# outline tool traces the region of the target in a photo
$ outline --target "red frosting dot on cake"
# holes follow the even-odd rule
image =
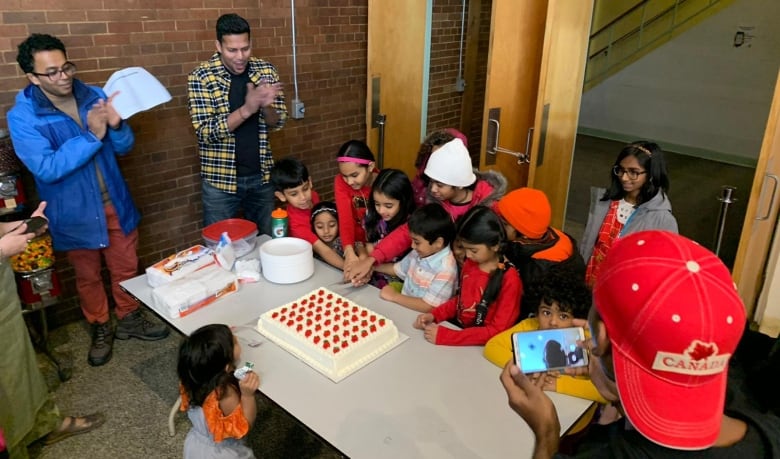
[[[278,312],[274,312],[273,314],[272,312],[272,318],[275,319],[278,317],[279,317],[279,313]]]
[[[306,321],[306,325],[309,326],[311,326],[313,322],[311,319],[307,319]]]
[[[320,289],[318,292],[318,296],[319,295],[321,296],[325,294],[324,290]]]
[[[307,338],[311,336],[312,332],[310,329],[308,329],[305,331],[305,335]]]
[[[359,339],[357,335],[352,335],[352,338],[351,339],[353,343],[358,341],[358,339]]]
[[[343,348],[347,348],[349,343],[347,341],[343,341],[341,344],[342,349]]]
[[[372,314],[369,319],[371,322],[375,322],[376,320],[376,316]]]
[[[337,332],[338,331],[340,327],[336,324],[334,324],[333,329],[334,332]]]
[[[342,325],[346,327],[347,326],[349,325],[349,320],[345,319],[342,323]]]
[[[334,347],[333,352],[335,354],[339,352],[340,351],[339,347]]]
[[[289,327],[293,327],[291,326],[295,323],[294,322],[292,319],[287,321],[287,326]]]
[[[323,342],[323,347],[324,349],[328,349],[330,346],[330,344],[327,340]]]
[[[369,329],[372,333],[376,332],[377,329],[375,325],[372,324]]]
[[[366,310],[362,310],[364,311],[361,311],[361,317],[366,317],[368,313]]]
[[[367,337],[368,336],[368,332],[366,330],[362,330],[361,332],[361,336],[363,337]]]
[[[303,325],[302,324],[298,324],[296,327],[296,331],[300,332],[303,328]]]
[[[322,329],[320,328],[322,328],[320,324],[316,324],[315,327],[315,331],[318,331]]]
[[[384,326],[385,324],[385,320],[386,319],[383,318],[379,319],[379,323],[380,327]]]
[[[331,333],[330,330],[326,330],[323,332],[323,336],[326,337],[330,336]]]
[[[341,317],[341,316],[337,314],[337,315],[334,316],[334,321],[339,321]]]
[[[349,332],[348,330],[344,330],[342,334],[345,338],[348,336],[349,336]]]
[[[333,298],[333,295],[329,293],[330,294],[327,294],[326,298],[329,299],[329,300]]]
[[[316,335],[315,335],[313,339],[313,341],[316,345],[320,340],[320,336]]]
[[[334,335],[333,340],[334,343],[338,343],[340,339],[338,335]]]

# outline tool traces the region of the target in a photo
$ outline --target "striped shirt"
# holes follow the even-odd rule
[[[411,250],[401,261],[394,264],[394,272],[404,281],[402,294],[407,296],[421,298],[431,306],[438,306],[451,298],[456,290],[458,277],[458,269],[456,261],[448,245],[440,251],[425,258],[420,258],[416,250]]]
[[[222,63],[219,53],[215,53],[208,61],[202,63],[188,75],[188,105],[192,123],[197,135],[201,165],[201,177],[216,188],[229,193],[235,193],[237,188],[236,180],[235,135],[228,128],[227,118],[230,114],[229,98],[231,78],[230,74]],[[274,162],[268,138],[268,129],[261,110],[256,114],[259,140],[258,159],[260,163],[264,184],[269,181]],[[268,62],[257,58],[250,58],[248,65],[250,80],[258,86],[263,79],[272,84],[279,82],[279,76],[274,66]],[[281,91],[271,106],[279,115],[279,123],[271,129],[278,130],[285,124],[287,113],[284,95]]]

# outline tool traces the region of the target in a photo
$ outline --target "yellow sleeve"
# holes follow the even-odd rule
[[[483,354],[489,361],[502,368],[506,365],[506,364],[513,356],[512,352],[511,335],[516,332],[530,331],[539,329],[538,319],[534,318],[529,318],[522,321],[513,327],[496,335],[487,342],[484,348]]]
[[[562,375],[557,380],[556,392],[581,398],[594,401],[603,404],[607,402],[600,394],[592,382],[589,377],[580,376],[576,377],[567,375]]]

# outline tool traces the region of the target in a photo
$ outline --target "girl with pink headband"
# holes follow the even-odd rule
[[[344,252],[344,271],[346,272],[350,266],[358,261],[359,257],[357,245],[363,245],[367,239],[363,224],[373,183],[379,172],[375,165],[374,156],[370,149],[364,142],[357,140],[349,140],[340,147],[337,158],[339,173],[334,180],[334,191],[339,223],[339,229]]]

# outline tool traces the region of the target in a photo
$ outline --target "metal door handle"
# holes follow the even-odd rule
[[[494,139],[494,144],[490,149],[490,144],[486,150],[487,154],[495,155],[499,152],[513,156],[517,158],[517,164],[524,164],[530,163],[530,157],[528,153],[528,147],[530,143],[530,137],[527,138],[526,151],[525,153],[511,150],[499,146],[500,128],[500,123],[497,119],[489,118],[487,121],[495,126],[494,131],[495,132]],[[529,132],[529,137],[531,131],[534,129],[530,127]]]
[[[384,146],[385,136],[386,114],[377,114],[375,122],[379,130],[378,144],[377,161],[377,166],[380,170],[384,168],[383,162],[384,160]]]
[[[773,181],[773,185],[771,197],[767,209],[766,215],[759,217],[754,218],[759,221],[768,220],[771,214],[773,209],[777,191],[779,181],[777,176],[773,174],[765,174],[765,177]]]

